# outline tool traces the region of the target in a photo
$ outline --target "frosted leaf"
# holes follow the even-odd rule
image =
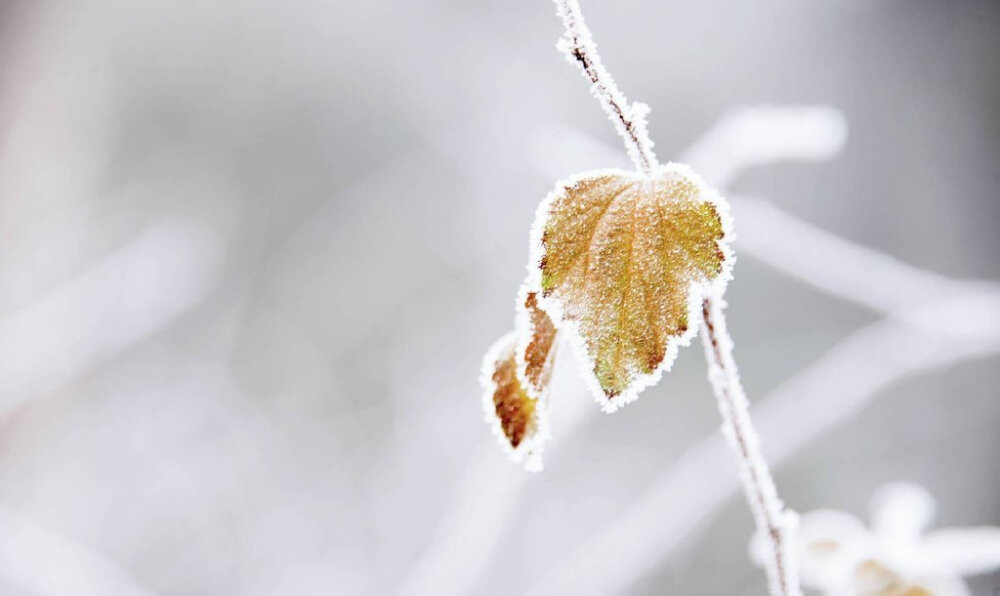
[[[549,316],[537,306],[537,294],[523,287],[518,295],[516,323],[518,330],[504,336],[488,351],[483,363],[482,382],[485,388],[484,408],[487,421],[502,444],[515,461],[524,461],[528,469],[541,469],[541,446],[548,438],[547,418],[548,388],[554,361],[557,331]]]
[[[529,284],[541,294],[540,305],[557,323],[568,330],[572,341],[590,367],[595,391],[608,411],[634,399],[640,390],[654,383],[675,357],[677,346],[687,344],[696,332],[701,299],[711,287],[720,289],[728,279],[733,258],[728,247],[729,229],[728,206],[686,166],[671,163],[657,169],[649,176],[617,170],[587,172],[558,185],[539,207],[533,232]]]

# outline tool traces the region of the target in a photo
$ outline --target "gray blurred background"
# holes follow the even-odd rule
[[[573,563],[588,543],[595,548],[684,452],[716,434],[719,422],[698,348],[686,349],[664,381],[614,416],[601,415],[565,357],[553,399],[555,436],[542,474],[528,475],[505,459],[483,422],[478,378],[482,353],[510,324],[535,207],[558,178],[586,168],[626,164],[619,141],[578,73],[553,48],[562,28],[549,1],[149,2],[0,0],[0,595],[230,594],[567,593],[540,583],[560,574],[594,579],[606,594],[765,594],[764,574],[746,557],[753,522],[741,497],[731,490],[675,548],[657,550],[667,530],[654,521],[615,535],[649,560],[633,565],[612,549],[600,558],[609,569]],[[662,160],[677,156],[732,107],[761,104],[829,104],[842,111],[850,131],[842,152],[823,163],[780,163],[747,171],[729,190],[759,198],[835,235],[952,279],[1000,281],[1000,4],[985,1],[673,2],[584,0],[583,8],[607,64],[626,94],[651,105],[650,130]],[[837,507],[863,516],[869,495],[885,481],[918,481],[937,495],[942,525],[1000,525],[1000,357],[987,351],[888,379],[851,415],[790,453],[774,470],[782,495],[794,510]],[[764,396],[884,314],[823,292],[740,250],[727,297],[736,353],[751,401]],[[862,358],[872,372],[911,348],[952,349],[907,336]],[[800,422],[781,418],[765,429],[765,451]],[[736,467],[726,460],[697,476],[703,484],[734,477]],[[1000,574],[970,580],[976,594],[992,595]],[[604,163],[586,144],[618,150],[620,163]],[[576,425],[560,409],[582,400],[587,413]],[[851,378],[835,375],[823,384],[832,395]],[[653,500],[669,514],[670,494]]]

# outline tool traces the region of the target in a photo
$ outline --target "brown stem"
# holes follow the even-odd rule
[[[769,544],[771,557],[767,569],[772,594],[787,596],[800,594],[793,563],[789,559],[793,555],[788,543],[788,516],[778,495],[770,472],[760,450],[760,442],[749,415],[749,407],[732,353],[732,342],[728,334],[720,298],[708,296],[702,302],[702,337],[709,366],[709,375],[723,420],[723,430],[739,461],[744,490],[752,509],[757,527]]]
[[[653,144],[646,130],[643,112],[634,105],[630,105],[627,100],[603,65],[576,0],[555,0],[566,31],[566,37],[561,41],[560,48],[579,65],[585,75],[593,85],[594,94],[605,108],[622,137],[628,152],[639,169],[648,175],[659,164],[652,149]]]

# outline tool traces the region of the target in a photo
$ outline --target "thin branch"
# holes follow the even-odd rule
[[[745,396],[731,352],[732,343],[726,331],[724,315],[713,298],[706,297],[703,312],[702,334],[709,366],[709,377],[715,390],[729,443],[741,465],[745,491],[758,527],[770,540],[773,559],[768,562],[767,569],[771,594],[775,596],[798,596],[801,592],[788,547],[791,516],[785,512],[769,472],[759,452],[759,441],[750,419]],[[554,0],[567,32],[558,47],[571,59],[576,61],[593,84],[592,90],[618,128],[632,159],[643,172],[648,174],[657,165],[643,116],[649,109],[645,107],[630,106],[602,64],[576,0]]]
[[[794,530],[794,515],[786,511],[779,497],[771,474],[760,450],[760,441],[749,415],[749,407],[732,353],[733,343],[728,333],[722,308],[724,304],[720,296],[711,296],[704,299],[702,307],[703,326],[701,334],[709,367],[709,378],[716,396],[720,413],[723,419],[723,432],[730,447],[738,456],[744,489],[758,528],[770,542],[770,557],[765,561],[771,594],[800,594],[793,551],[789,546],[790,537]]]
[[[566,55],[568,60],[577,64],[592,84],[592,92],[602,105],[624,141],[627,152],[639,170],[648,175],[658,164],[652,148],[653,144],[648,134],[645,117],[649,110],[645,104],[637,103],[630,104],[602,63],[590,31],[585,22],[576,0],[555,0],[558,12],[566,30],[566,36],[560,39],[557,48]]]

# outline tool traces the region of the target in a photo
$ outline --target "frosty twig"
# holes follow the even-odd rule
[[[586,25],[576,0],[556,0],[557,9],[566,29],[566,36],[560,39],[557,47],[566,55],[567,59],[578,64],[593,85],[592,92],[604,108],[625,142],[626,150],[638,169],[647,174],[658,166],[646,126],[645,116],[650,109],[643,103],[629,103],[603,65],[589,29]]]
[[[754,516],[757,528],[769,543],[770,549],[766,561],[771,593],[777,595],[799,594],[795,565],[790,559],[792,551],[788,544],[795,514],[785,511],[767,465],[760,452],[760,441],[749,416],[749,405],[740,381],[736,364],[732,354],[733,343],[726,328],[726,322],[722,310],[724,303],[718,295],[704,298],[702,307],[703,325],[701,334],[709,367],[709,379],[713,387],[723,421],[722,429],[729,445],[739,458],[741,479]]]
[[[733,451],[740,462],[744,488],[759,530],[770,541],[772,557],[767,566],[770,590],[773,596],[798,596],[801,592],[795,575],[794,564],[788,559],[789,524],[790,514],[784,512],[769,471],[759,451],[759,440],[750,419],[746,400],[732,355],[732,343],[725,329],[725,320],[717,297],[708,296],[704,299],[702,335],[709,364],[709,374],[724,421],[723,430]],[[602,63],[576,0],[554,0],[567,34],[560,40],[559,48],[571,60],[576,62],[593,85],[592,90],[623,138],[630,156],[640,170],[647,174],[658,166],[648,134],[644,117],[649,108],[641,104],[629,104]]]

